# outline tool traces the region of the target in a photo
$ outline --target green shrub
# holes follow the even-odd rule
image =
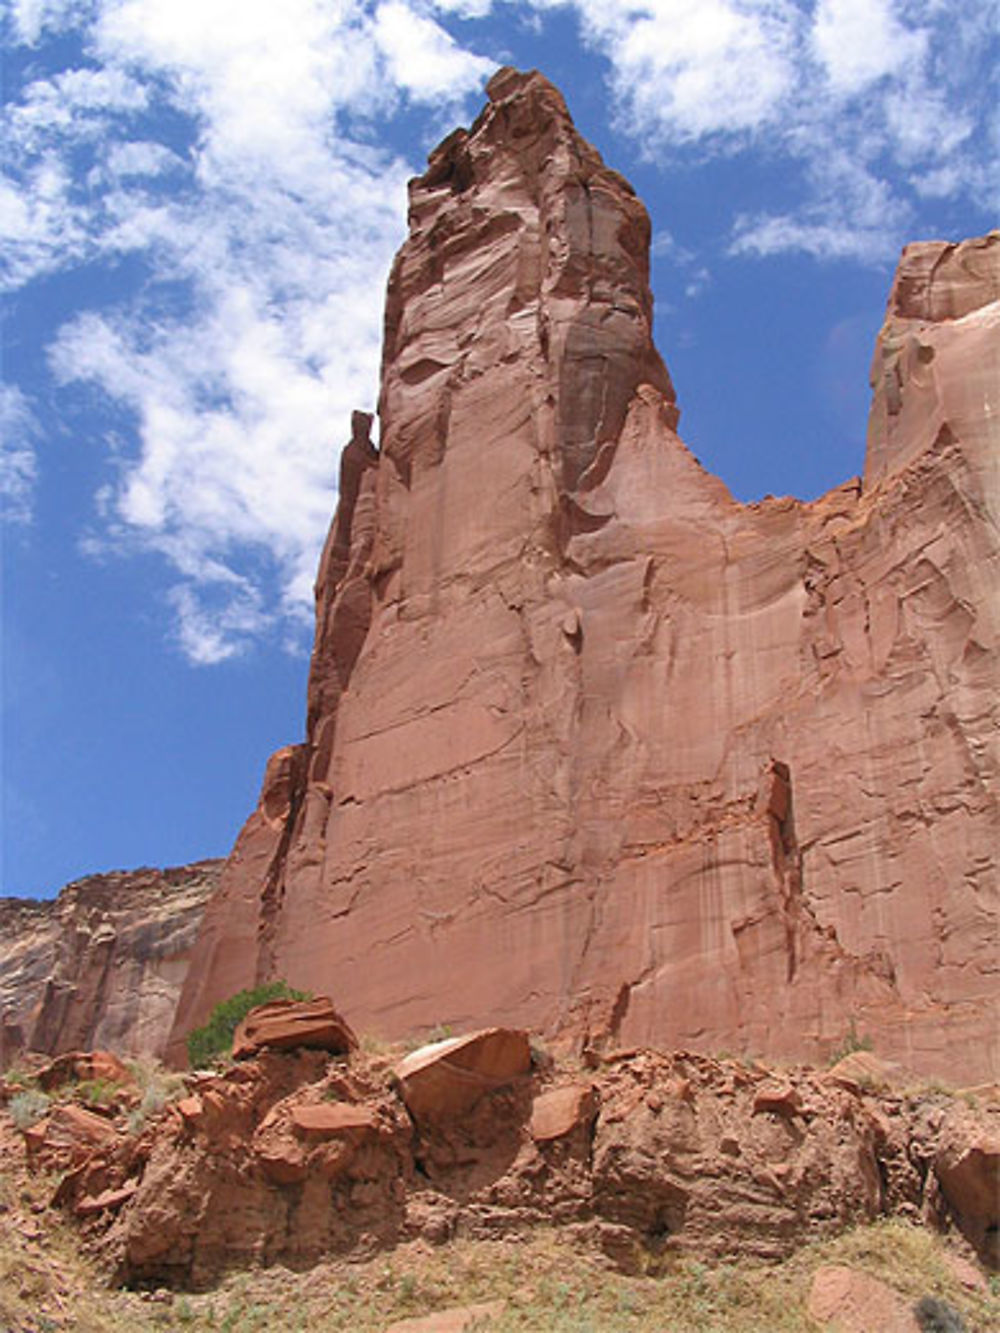
[[[110,1106],[114,1101],[121,1086],[104,1078],[95,1078],[79,1081],[73,1089],[73,1094],[76,1100],[100,1106]]]
[[[204,1068],[229,1053],[236,1028],[245,1016],[256,1006],[278,999],[306,1000],[312,997],[308,993],[292,989],[283,981],[279,980],[258,986],[251,990],[244,990],[217,1005],[212,1011],[206,1024],[193,1030],[187,1037],[187,1051],[191,1068]]]

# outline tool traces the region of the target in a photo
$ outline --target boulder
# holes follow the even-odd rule
[[[789,1083],[773,1081],[763,1085],[755,1093],[753,1103],[754,1113],[768,1112],[792,1117],[802,1111],[803,1103],[800,1091]]]
[[[870,1051],[858,1050],[849,1053],[834,1063],[827,1072],[826,1078],[852,1091],[859,1092],[863,1089],[882,1089],[890,1087],[901,1079],[899,1066],[883,1060]]]
[[[232,1052],[235,1059],[247,1059],[266,1049],[287,1051],[304,1048],[321,1049],[337,1055],[346,1055],[358,1047],[356,1035],[326,996],[306,1001],[281,999],[268,1002],[253,1009],[238,1026],[234,1035]]]
[[[294,1105],[290,1114],[291,1122],[296,1132],[308,1140],[320,1140],[343,1137],[360,1138],[378,1129],[378,1118],[374,1111],[368,1107],[342,1102],[324,1102]]]
[[[920,1326],[912,1311],[910,1302],[886,1284],[867,1273],[841,1265],[827,1265],[818,1269],[813,1278],[808,1299],[808,1313],[823,1327],[846,1333],[920,1333]]]
[[[119,1136],[114,1124],[108,1119],[73,1103],[55,1106],[45,1120],[25,1131],[24,1138],[29,1157],[36,1162],[56,1167],[65,1167],[78,1165],[97,1149],[112,1145]]]
[[[492,1301],[451,1308],[428,1315],[396,1321],[387,1327],[385,1333],[472,1333],[473,1329],[487,1333],[503,1312],[506,1303],[502,1301]]]
[[[440,1120],[459,1115],[470,1108],[485,1094],[531,1072],[531,1053],[527,1032],[501,1028],[492,1028],[432,1043],[412,1052],[396,1065],[395,1074],[402,1097],[408,1109],[417,1120]]]
[[[112,1052],[98,1050],[67,1052],[47,1064],[37,1075],[37,1084],[47,1092],[69,1082],[100,1082],[134,1088],[136,1079],[126,1065]]]
[[[554,1141],[566,1137],[582,1126],[589,1126],[597,1115],[598,1104],[594,1086],[589,1084],[571,1084],[541,1093],[533,1102],[529,1131],[535,1142],[541,1143]]]
[[[107,1189],[95,1196],[84,1196],[74,1205],[74,1211],[78,1217],[87,1217],[110,1211],[117,1211],[135,1195],[139,1184],[135,1181],[130,1181],[116,1189]]]
[[[1000,1268],[1000,1131],[984,1131],[981,1126],[972,1125],[963,1117],[951,1117],[942,1129],[941,1142],[934,1158],[934,1172],[953,1218],[959,1228],[976,1249],[982,1259],[994,1269]]]

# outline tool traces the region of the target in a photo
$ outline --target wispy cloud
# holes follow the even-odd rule
[[[39,432],[37,422],[25,395],[15,385],[0,385],[0,515],[7,523],[22,524],[29,522],[32,516],[37,470],[36,446]]]
[[[495,63],[464,50],[434,21],[399,0],[389,0],[379,6],[375,12],[374,35],[377,48],[384,57],[394,82],[416,100],[429,101],[450,97],[456,87],[466,88],[488,77],[495,67]]]
[[[377,389],[383,284],[393,250],[401,238],[410,165],[370,145],[367,126],[403,99],[456,104],[489,74],[493,64],[462,48],[429,16],[400,5],[298,0],[102,0],[84,32],[97,66],[30,82],[7,115],[14,149],[7,194],[0,197],[0,220],[6,220],[12,287],[62,267],[141,258],[145,279],[128,300],[100,311],[83,309],[58,332],[49,361],[60,385],[93,385],[130,417],[137,447],[117,453],[113,480],[102,492],[103,533],[88,534],[87,549],[153,549],[168,559],[177,579],[169,595],[179,646],[194,663],[223,661],[271,630],[308,625],[317,555],[331,514],[338,454],[353,407],[372,405]],[[31,42],[60,16],[21,5],[22,34]],[[165,140],[159,127],[179,119],[188,142]]]
[[[625,0],[576,0],[587,39],[611,59],[613,88],[623,115],[654,146],[745,133],[771,120],[794,86],[798,11],[795,5],[775,0],[753,5],[737,0],[650,0],[642,5]]]
[[[798,249],[819,258],[885,262],[896,255],[925,198],[963,198],[985,209],[997,207],[995,164],[1000,146],[997,112],[1000,26],[996,7],[963,0],[823,0],[809,5],[786,0],[568,0],[579,17],[585,42],[608,59],[619,122],[650,160],[670,161],[679,151],[694,150],[704,155],[753,153],[784,167],[785,186],[799,197],[786,211],[749,213],[734,208],[732,253],[764,256]],[[538,11],[558,7],[557,0],[531,0]]]
[[[82,304],[53,340],[49,362],[64,391],[95,387],[132,425],[113,452],[91,547],[157,550],[173,569],[174,636],[191,660],[211,663],[308,621],[315,560],[332,504],[337,451],[352,409],[375,400],[384,276],[405,216],[405,179],[415,167],[376,147],[397,115],[417,109],[426,125],[456,120],[492,67],[487,26],[489,0],[31,0],[10,0],[8,32],[31,52],[24,83],[10,86],[3,125],[9,168],[0,192],[5,284],[14,292],[63,269],[109,278],[100,300]],[[605,60],[616,121],[650,162],[668,164],[678,156],[755,155],[782,179],[782,205],[752,211],[734,198],[720,223],[734,257],[762,257],[800,250],[821,259],[886,262],[927,204],[961,198],[993,205],[1000,130],[995,113],[998,40],[995,7],[957,0],[521,0],[503,7],[523,19],[558,8],[576,13],[584,42]],[[38,443],[25,426],[3,468],[20,513],[29,512]],[[675,247],[671,258],[687,293],[697,293],[709,279],[704,254]],[[70,69],[57,64],[66,49],[81,52]],[[132,288],[112,287],[128,267]]]

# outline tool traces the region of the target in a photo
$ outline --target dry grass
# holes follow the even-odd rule
[[[142,1293],[115,1290],[81,1248],[79,1231],[47,1206],[57,1180],[25,1171],[21,1139],[6,1115],[0,1117],[0,1333],[153,1333],[158,1330],[190,1330],[199,1333],[382,1333],[393,1321],[459,1305],[501,1300],[505,1311],[488,1325],[489,1333],[807,1333],[817,1332],[805,1309],[812,1276],[822,1264],[847,1264],[881,1279],[912,1303],[927,1295],[945,1300],[961,1312],[970,1333],[1000,1328],[1000,1283],[984,1293],[963,1288],[949,1262],[947,1244],[932,1232],[897,1219],[851,1230],[836,1240],[807,1246],[781,1265],[741,1261],[711,1266],[675,1256],[637,1276],[620,1275],[597,1252],[573,1245],[567,1235],[547,1230],[501,1241],[456,1241],[436,1249],[418,1241],[364,1262],[331,1260],[299,1274],[280,1267],[231,1275],[210,1291],[196,1294]],[[157,1070],[145,1070],[138,1082],[152,1109],[181,1090]]]
[[[941,1296],[961,1312],[971,1333],[1000,1327],[1000,1293],[973,1293],[962,1287],[947,1264],[945,1243],[931,1233],[900,1221],[855,1229],[833,1242],[807,1247],[783,1265],[737,1262],[711,1267],[680,1258],[659,1277],[625,1276],[611,1270],[597,1255],[576,1249],[556,1233],[540,1231],[525,1239],[487,1242],[459,1241],[437,1249],[416,1242],[364,1263],[330,1261],[302,1274],[279,1268],[232,1275],[212,1291],[197,1294],[137,1293],[108,1290],[97,1270],[79,1252],[72,1234],[48,1213],[44,1220],[45,1243],[17,1243],[8,1229],[0,1245],[0,1327],[7,1333],[144,1333],[167,1329],[209,1333],[380,1333],[395,1320],[480,1301],[505,1300],[505,1312],[488,1325],[489,1333],[767,1333],[816,1333],[805,1307],[811,1278],[821,1264],[844,1263],[876,1275],[913,1302],[925,1295]],[[9,1181],[0,1189],[0,1205],[40,1221],[31,1210],[44,1200],[53,1182],[36,1182],[33,1194],[10,1201]]]

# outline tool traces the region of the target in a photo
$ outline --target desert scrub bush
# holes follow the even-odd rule
[[[251,1010],[259,1005],[278,999],[305,1000],[311,998],[309,993],[293,989],[283,981],[279,980],[239,992],[216,1006],[212,1011],[205,1025],[192,1031],[187,1038],[187,1053],[191,1068],[202,1068],[210,1065],[229,1052],[236,1028]]]
[[[967,1325],[959,1312],[945,1300],[930,1296],[924,1296],[915,1304],[913,1312],[923,1333],[967,1333]]]
[[[861,1051],[871,1051],[873,1047],[872,1039],[866,1035],[858,1033],[855,1022],[852,1016],[845,1036],[830,1054],[828,1063],[831,1067],[849,1055]]]
[[[139,1104],[131,1112],[128,1118],[129,1131],[133,1134],[140,1134],[150,1117],[157,1115],[168,1103],[183,1095],[185,1088],[183,1075],[164,1069],[157,1061],[148,1059],[130,1059],[125,1062],[141,1093]]]
[[[183,1074],[165,1068],[155,1059],[142,1059],[137,1058],[124,1061],[133,1077],[142,1095],[142,1104],[147,1113],[154,1113],[171,1101],[184,1094],[185,1086]]]
[[[78,1081],[72,1088],[73,1099],[94,1105],[103,1106],[109,1106],[115,1099],[120,1090],[120,1085],[104,1078],[95,1078]]]
[[[34,1125],[46,1114],[50,1104],[50,1099],[46,1093],[36,1089],[30,1089],[13,1096],[8,1105],[8,1111],[16,1127],[23,1131]]]

